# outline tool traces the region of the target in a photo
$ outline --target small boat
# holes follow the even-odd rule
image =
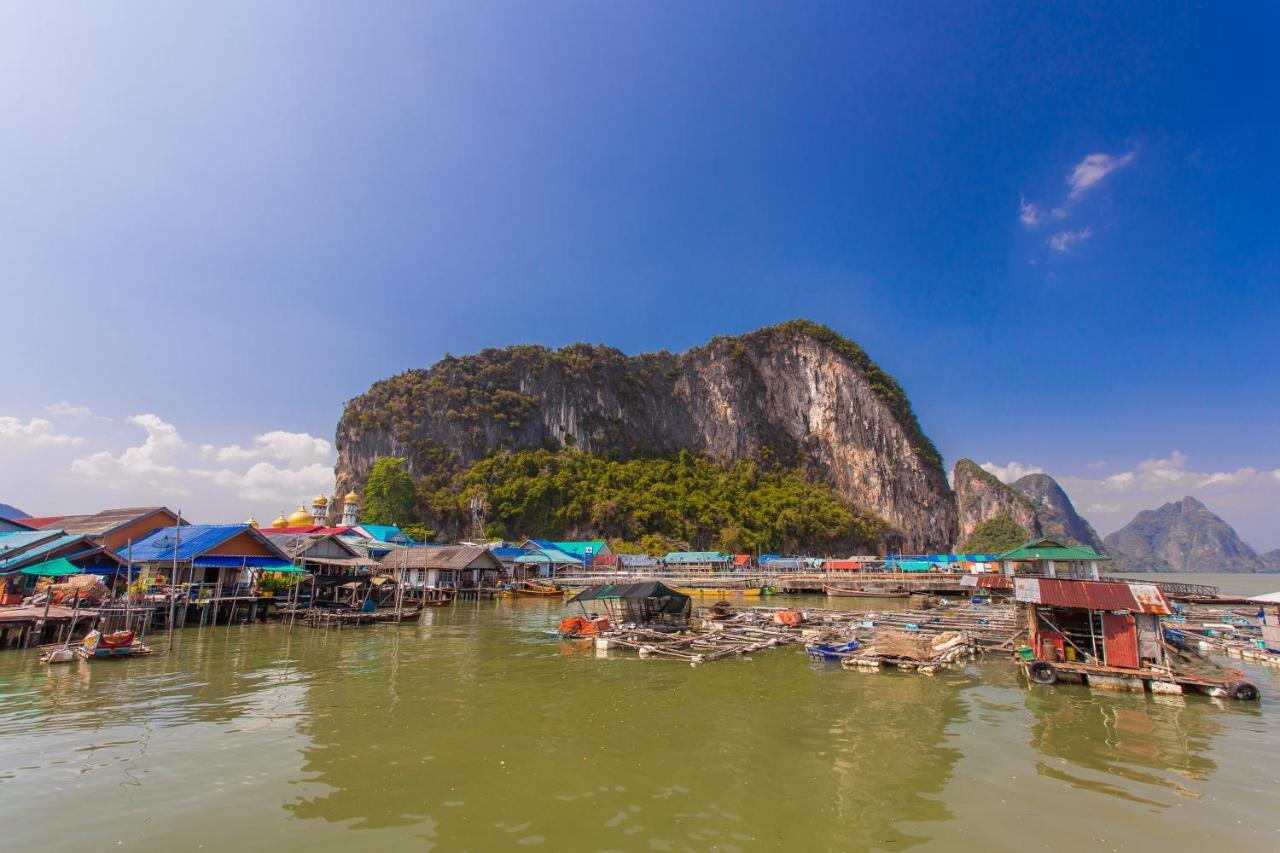
[[[842,644],[814,644],[806,645],[806,652],[815,660],[837,661],[852,654],[859,648],[859,643],[855,641],[849,641]]]
[[[711,587],[671,587],[674,591],[691,596],[712,596],[721,599],[738,596],[747,597],[759,597],[765,593],[762,587],[737,588]]]
[[[904,590],[870,589],[853,589],[829,586],[824,584],[823,588],[827,595],[833,597],[885,598],[910,598],[911,592]]]
[[[138,641],[134,631],[118,631],[105,635],[95,630],[86,635],[81,645],[74,652],[84,659],[152,654],[153,650]]]
[[[515,588],[515,595],[520,596],[546,597],[555,596],[562,596],[561,590],[553,586],[548,586],[526,581],[524,584]]]
[[[40,658],[41,662],[48,664],[72,662],[75,658],[75,652],[71,647],[65,647],[51,648],[43,651]]]

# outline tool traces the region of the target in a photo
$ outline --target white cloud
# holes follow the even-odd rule
[[[1060,481],[1077,507],[1081,507],[1101,533],[1113,532],[1128,523],[1137,513],[1191,495],[1203,501],[1237,529],[1248,541],[1264,550],[1280,545],[1280,526],[1277,511],[1280,506],[1280,469],[1268,470],[1250,466],[1221,471],[1198,471],[1193,469],[1186,454],[1175,450],[1169,456],[1145,459],[1132,468],[1100,479],[1084,477],[1061,477]]]
[[[201,453],[211,455],[221,463],[269,458],[289,462],[291,466],[307,465],[329,459],[332,453],[332,446],[328,441],[307,434],[275,430],[255,436],[251,447],[245,448],[235,444],[218,449],[206,444]]]
[[[1054,235],[1049,239],[1048,243],[1053,250],[1062,253],[1068,252],[1074,244],[1087,240],[1093,235],[1092,226],[1087,226],[1081,229],[1065,231]]]
[[[1042,217],[1042,213],[1039,207],[1033,202],[1029,201],[1024,197],[1020,200],[1019,213],[1019,220],[1026,228],[1033,228],[1039,224]]]
[[[44,418],[32,417],[25,424],[18,418],[5,416],[0,418],[0,439],[10,440],[14,442],[38,446],[79,445],[85,440],[81,437],[56,432],[52,422]]]
[[[992,474],[1003,482],[1009,483],[1029,474],[1036,473],[1043,473],[1043,469],[1037,466],[1028,465],[1015,461],[1011,461],[1006,465],[999,465],[989,461],[984,463],[980,467]]]
[[[189,495],[198,506],[186,506],[199,512],[201,505],[218,508],[222,520],[242,518],[251,512],[267,513],[301,502],[308,503],[316,493],[329,493],[334,486],[333,451],[329,441],[303,433],[274,430],[255,435],[247,447],[237,444],[223,446],[187,442],[174,425],[151,413],[129,417],[126,422],[145,431],[146,436],[142,443],[115,453],[105,449],[71,460],[70,472],[83,480],[97,482],[114,491],[136,494],[138,503],[153,503],[158,495]],[[208,466],[209,459],[217,462],[217,467]],[[258,503],[247,507],[239,502]]]
[[[1123,155],[1116,156],[1105,153],[1093,153],[1086,156],[1081,162],[1077,164],[1066,180],[1070,188],[1069,199],[1075,199],[1100,182],[1113,172],[1128,165],[1134,158],[1135,152],[1131,151]]]
[[[45,407],[45,412],[52,415],[80,418],[88,418],[92,413],[88,407],[73,405],[65,401],[62,401]]]

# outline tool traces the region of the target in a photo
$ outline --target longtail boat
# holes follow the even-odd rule
[[[524,584],[515,588],[515,594],[518,596],[530,596],[539,597],[562,596],[561,590],[553,586],[548,586],[526,581]]]
[[[759,597],[765,593],[762,587],[737,588],[711,587],[671,587],[674,591],[691,596],[713,596],[719,598],[724,598],[734,596]]]
[[[827,595],[833,597],[887,598],[907,598],[911,595],[911,591],[901,590],[871,589],[855,589],[836,587],[824,584],[823,588]]]

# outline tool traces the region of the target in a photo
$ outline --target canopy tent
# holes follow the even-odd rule
[[[21,569],[21,573],[25,575],[45,577],[56,577],[80,574],[82,570],[65,558],[56,559]]]
[[[568,603],[595,601],[603,601],[612,608],[616,606],[625,620],[639,624],[663,623],[674,624],[687,622],[691,611],[691,600],[689,596],[672,589],[658,580],[640,583],[622,584],[606,584],[590,586],[575,595]]]

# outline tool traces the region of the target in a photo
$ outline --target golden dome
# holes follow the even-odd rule
[[[289,526],[289,522],[281,512],[281,515],[272,522],[272,528],[284,528]]]
[[[259,522],[254,518],[251,515],[246,521],[247,524],[255,529],[260,527]]]
[[[314,516],[306,510],[304,506],[300,506],[299,510],[290,515],[287,520],[287,526],[293,527],[306,526],[312,526],[316,523]]]
[[[353,490],[346,495],[344,499],[345,503],[357,503],[359,500],[359,495]]]
[[[327,505],[328,501],[327,497],[323,495],[317,495],[313,500],[313,505]]]

